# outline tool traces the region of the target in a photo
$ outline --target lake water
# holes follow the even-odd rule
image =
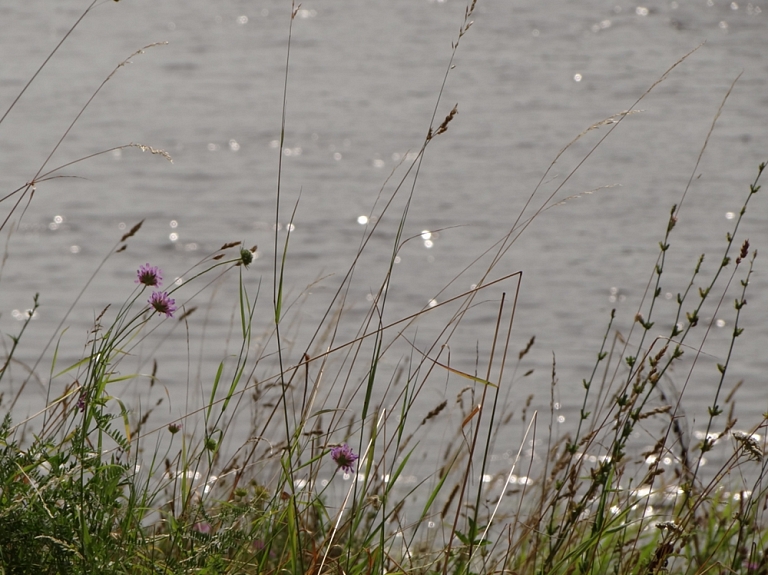
[[[627,336],[656,262],[669,212],[694,176],[671,240],[652,335],[668,334],[676,312],[675,295],[686,289],[699,254],[707,253],[701,276],[711,278],[760,163],[768,159],[768,2],[685,1],[673,2],[478,0],[472,28],[463,36],[437,108],[437,126],[458,102],[458,115],[425,151],[402,233],[404,242],[389,281],[382,322],[388,324],[474,287],[490,266],[489,249],[509,232],[544,173],[544,182],[522,219],[526,219],[556,190],[553,201],[579,196],[540,214],[491,270],[489,280],[523,271],[510,347],[513,359],[533,335],[537,341],[511,380],[511,359],[502,395],[517,415],[497,444],[498,452],[512,452],[521,441],[520,406],[533,394],[532,407],[549,411],[553,353],[559,382],[554,390],[562,425],[574,424],[582,399],[581,380],[589,376],[613,307],[618,310],[614,327]],[[113,393],[144,410],[165,398],[150,422],[158,426],[185,413],[209,393],[219,361],[238,353],[237,269],[198,294],[214,275],[188,283],[194,265],[229,241],[258,245],[258,258],[243,276],[251,297],[257,295],[252,356],[275,353],[270,331],[276,188],[290,7],[288,1],[139,0],[101,3],[88,14],[0,126],[0,184],[9,193],[32,178],[83,105],[118,63],[143,46],[162,41],[119,69],[93,101],[48,164],[48,169],[122,144],[139,143],[169,152],[174,163],[133,148],[102,155],[56,173],[70,177],[41,182],[24,213],[24,201],[1,233],[8,252],[0,279],[0,330],[16,335],[37,291],[42,304],[1,387],[6,409],[31,369],[35,373],[13,411],[18,421],[42,407],[54,348],[39,356],[89,278],[126,230],[145,220],[126,250],[109,258],[64,321],[56,372],[80,358],[95,318],[108,303],[105,323],[132,293],[136,268],[147,261],[162,268],[169,284],[180,277],[176,301],[199,309],[184,323],[166,321],[120,364],[120,374],[152,372],[152,358],[158,359],[158,386],[150,390],[147,377],[116,385]],[[413,181],[412,171],[384,216],[381,211],[418,152],[430,122],[466,6],[457,0],[303,1],[293,23],[281,181],[280,242],[296,208],[286,266],[285,365],[298,363],[373,222],[380,220],[352,278],[335,344],[355,337],[383,280]],[[84,0],[13,0],[0,6],[0,43],[3,59],[0,101],[4,110],[86,7]],[[740,428],[748,429],[768,410],[768,283],[763,255],[757,261],[723,395],[743,379],[736,401]],[[747,267],[743,263],[721,305],[706,305],[689,357],[712,325],[692,376],[681,365],[662,386],[670,396],[686,385],[684,408],[689,433],[703,430],[734,326],[733,302]],[[455,369],[484,377],[501,293],[514,294],[516,277],[481,292],[482,305],[471,310],[439,357]],[[445,305],[425,314],[385,356],[373,396],[381,396],[397,365],[415,365],[455,310]],[[470,382],[437,366],[416,402],[417,420],[447,397],[455,430],[463,417],[453,399]],[[768,251],[768,211],[764,192],[754,197],[735,241]],[[674,63],[698,46],[618,126],[572,176],[568,176],[613,125],[604,125],[581,138],[546,172],[560,150],[587,128],[632,106]],[[739,74],[699,165],[696,161],[722,100]],[[332,379],[338,393],[347,368],[336,366]],[[58,394],[75,375],[61,375],[53,383]],[[731,265],[714,289],[719,298],[730,274]],[[424,446],[441,439],[442,428],[427,434]],[[5,219],[15,197],[1,204]]]

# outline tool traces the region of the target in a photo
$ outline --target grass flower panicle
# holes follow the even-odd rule
[[[166,314],[166,317],[173,317],[173,313],[176,311],[175,300],[169,297],[167,292],[154,291],[152,294],[148,301],[148,302],[157,312]]]
[[[162,272],[157,266],[151,266],[148,262],[144,265],[140,266],[137,272],[137,278],[135,283],[150,287],[160,287],[162,284]]]
[[[352,467],[359,456],[353,452],[353,451],[346,443],[331,449],[331,457],[340,469],[347,473],[351,473],[354,469]]]

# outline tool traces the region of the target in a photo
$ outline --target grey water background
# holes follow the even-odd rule
[[[768,2],[674,1],[478,1],[471,30],[463,37],[438,107],[437,123],[458,103],[458,117],[426,150],[404,231],[406,238],[388,288],[384,324],[473,287],[490,260],[486,257],[441,294],[442,288],[509,231],[544,172],[563,147],[591,125],[627,109],[682,56],[700,46],[638,105],[554,197],[579,196],[540,214],[491,273],[492,279],[523,270],[510,349],[514,356],[534,334],[537,341],[502,395],[516,415],[496,447],[513,453],[522,440],[521,407],[532,394],[531,408],[549,412],[553,355],[559,382],[554,390],[561,426],[573,426],[612,308],[617,308],[616,329],[627,335],[654,266],[671,206],[679,202],[722,100],[740,73],[699,165],[671,241],[653,335],[668,333],[675,313],[674,295],[686,288],[699,254],[707,253],[702,276],[711,277],[760,162],[768,160]],[[7,350],[37,292],[42,303],[1,386],[6,409],[34,365],[34,374],[12,412],[19,421],[44,406],[54,347],[38,362],[40,352],[97,266],[132,224],[145,222],[126,250],[109,258],[64,323],[57,364],[60,369],[80,358],[95,318],[108,303],[107,321],[132,293],[136,268],[147,261],[162,268],[168,284],[181,277],[177,302],[199,307],[188,324],[165,322],[121,364],[120,374],[152,371],[151,358],[158,359],[158,385],[151,390],[146,377],[115,385],[113,393],[143,411],[165,398],[152,421],[158,425],[183,415],[209,392],[218,362],[237,353],[237,270],[195,295],[208,279],[184,285],[192,267],[228,241],[257,245],[259,257],[244,275],[250,295],[258,294],[254,349],[275,353],[269,337],[276,187],[290,4],[285,1],[125,1],[100,3],[78,26],[0,127],[0,181],[5,194],[30,180],[82,106],[119,62],[144,45],[168,41],[135,57],[108,81],[48,164],[48,169],[132,141],[168,151],[174,163],[133,148],[102,155],[62,170],[68,177],[39,183],[28,207],[16,211],[2,235],[6,255],[0,279],[0,324]],[[298,201],[287,261],[287,290],[286,364],[297,363],[372,222],[391,192],[424,139],[466,5],[458,0],[303,1],[293,24],[282,173],[281,240]],[[4,110],[88,4],[80,0],[16,0],[0,5],[1,101]],[[767,410],[768,288],[762,254],[756,265],[723,395],[743,379],[736,401],[740,428],[749,429]],[[687,386],[683,405],[690,434],[703,429],[733,328],[735,297],[743,265],[719,310],[707,306],[694,346],[711,322],[707,343]],[[386,272],[410,179],[366,249],[346,300],[338,342],[354,337]],[[500,292],[514,293],[514,278],[482,294],[487,304],[469,314],[450,343],[451,366],[484,375]],[[604,126],[585,135],[557,161],[532,205],[538,208],[611,126]],[[768,248],[768,212],[763,191],[753,199],[736,241],[747,238],[761,253]],[[450,404],[468,381],[438,369],[417,405],[424,415],[445,397]],[[449,316],[429,312],[408,335],[423,350]],[[406,344],[382,363],[392,369],[416,352]],[[662,384],[672,395],[687,382],[683,368]],[[54,396],[75,378],[67,373],[53,381]],[[442,439],[440,429],[421,445],[427,451]],[[5,218],[15,197],[1,204]]]

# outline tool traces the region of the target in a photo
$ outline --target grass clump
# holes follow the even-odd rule
[[[677,295],[673,317],[658,317],[661,284],[687,188],[660,227],[659,252],[629,334],[615,329],[613,311],[590,373],[583,380],[583,399],[576,428],[559,434],[554,426],[557,362],[552,360],[550,414],[541,414],[521,399],[513,410],[506,399],[512,383],[532,376],[526,360],[535,338],[514,354],[511,331],[521,291],[521,272],[498,275],[498,262],[532,221],[550,207],[562,185],[526,218],[522,213],[502,239],[489,249],[493,262],[479,273],[475,288],[396,320],[386,322],[387,290],[397,255],[410,238],[404,236],[409,207],[426,149],[458,116],[456,105],[439,121],[442,87],[424,141],[369,230],[308,344],[298,355],[288,342],[294,320],[285,282],[295,210],[286,229],[275,226],[271,315],[267,320],[254,312],[261,293],[249,276],[257,249],[232,240],[199,261],[182,284],[163,287],[163,271],[148,262],[137,269],[132,293],[96,317],[81,360],[61,368],[55,345],[46,384],[48,395],[43,411],[19,422],[7,408],[0,426],[0,569],[6,573],[257,573],[549,574],[767,573],[765,419],[744,430],[737,429],[728,382],[757,254],[738,229],[759,190],[766,164],[760,164],[713,271],[706,277],[700,257]],[[233,337],[237,351],[221,360],[205,385],[205,401],[179,418],[160,420],[154,407],[130,406],[114,393],[119,383],[141,380],[156,384],[159,355],[151,355],[151,373],[128,370],[129,359],[147,346],[156,349],[180,325],[189,333],[197,297],[211,289],[211,278],[231,283],[237,291]],[[703,437],[689,437],[683,406],[685,392],[702,359],[711,326],[703,311],[732,304],[733,331],[709,376],[715,383]],[[375,297],[362,319],[348,314],[343,302],[367,248],[397,195],[406,195]],[[472,374],[454,367],[448,345],[466,315],[487,305],[491,301],[487,351]],[[61,167],[45,172],[50,155],[32,180],[4,198],[7,225],[39,184],[55,176]],[[6,378],[39,302],[37,295],[0,368],[0,381]],[[428,470],[415,458],[415,445],[438,434],[442,452]],[[445,313],[443,328],[423,346],[412,332],[422,319]],[[459,392],[426,407],[425,390],[449,379],[465,385]],[[522,440],[500,468],[494,458],[511,428],[521,429]],[[468,5],[446,69],[446,79],[462,37],[469,31],[476,2]],[[119,238],[101,263],[124,251],[141,229],[141,221]],[[597,148],[645,95],[626,112],[597,123],[580,135],[609,125]],[[731,442],[714,473],[701,465],[717,445]],[[355,337],[340,341],[339,331],[354,323]],[[11,407],[20,399],[30,375],[22,377]],[[676,396],[663,384],[683,381]],[[277,182],[276,217],[280,214],[281,190]],[[537,185],[525,207],[539,199]],[[61,326],[50,342],[65,337]],[[164,151],[137,146],[168,158]]]

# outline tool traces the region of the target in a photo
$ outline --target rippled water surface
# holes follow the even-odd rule
[[[284,1],[105,1],[86,16],[0,126],[0,182],[6,193],[31,180],[83,105],[119,63],[142,46],[167,41],[133,57],[110,78],[48,162],[47,169],[123,144],[138,143],[169,152],[174,163],[136,148],[116,150],[62,169],[21,202],[1,234],[7,254],[0,279],[0,327],[4,334],[17,334],[36,291],[42,303],[3,385],[3,405],[8,405],[31,369],[35,372],[14,410],[20,419],[42,406],[56,339],[40,362],[38,356],[95,270],[127,229],[143,219],[144,225],[125,251],[108,258],[64,321],[56,372],[80,357],[95,318],[108,303],[106,322],[133,291],[135,269],[146,261],[162,267],[169,284],[178,278],[177,302],[196,309],[188,324],[167,321],[125,358],[120,373],[150,373],[152,356],[158,359],[156,400],[168,393],[159,422],[181,415],[208,393],[219,361],[238,352],[237,269],[198,293],[216,274],[189,283],[194,265],[228,241],[258,245],[258,258],[243,276],[256,305],[253,353],[274,354],[270,330],[275,220],[279,221],[281,246],[295,207],[286,267],[285,363],[298,363],[366,235],[378,223],[352,278],[335,344],[353,339],[385,278],[402,214],[411,198],[381,320],[385,325],[476,286],[543,175],[543,183],[521,220],[525,221],[554,193],[552,204],[571,198],[539,214],[490,272],[489,280],[523,271],[510,347],[513,360],[533,335],[537,340],[513,378],[511,359],[503,396],[516,411],[533,394],[531,406],[549,411],[553,356],[556,360],[556,401],[563,424],[574,421],[612,309],[618,309],[614,327],[627,336],[656,262],[669,214],[691,179],[664,268],[652,335],[668,334],[676,313],[675,296],[686,289],[699,254],[707,252],[701,275],[713,274],[760,163],[768,159],[768,3],[710,1],[634,3],[592,0],[550,2],[479,0],[471,29],[463,36],[442,93],[442,84],[465,9],[463,2],[418,0],[303,2],[294,21],[287,86],[280,211],[275,215],[290,4]],[[0,42],[3,58],[0,100],[4,111],[88,4],[82,1],[13,0],[0,6]],[[743,379],[736,410],[745,429],[768,409],[764,378],[768,363],[768,287],[761,255],[749,289],[742,328],[724,386],[725,394]],[[692,376],[681,366],[663,386],[672,396],[684,386],[690,430],[702,429],[728,348],[742,267],[720,307],[706,306],[690,357],[712,325]],[[510,310],[518,275],[482,292],[440,357],[456,369],[484,377],[501,293]],[[396,365],[415,364],[456,310],[448,305],[425,314],[387,354],[375,393],[383,393]],[[437,367],[417,406],[424,414],[446,397],[451,403],[468,381]],[[767,199],[756,195],[736,238],[768,252]],[[436,126],[458,102],[458,115],[428,147],[414,184],[414,171],[407,173],[426,135],[438,97]],[[607,123],[585,134],[548,169],[563,148],[589,127],[630,107],[653,86],[650,92],[592,153],[592,148],[615,125]],[[125,399],[146,397],[146,377],[114,389]],[[720,105],[737,78],[697,168],[697,160]],[[521,441],[519,422],[500,440],[511,449]],[[385,214],[381,214],[403,177],[405,182]],[[327,336],[309,352],[318,354],[330,341]],[[698,47],[657,85],[667,69]],[[57,392],[75,377],[57,377]],[[17,195],[1,204],[6,218]],[[721,295],[732,266],[715,287]]]

